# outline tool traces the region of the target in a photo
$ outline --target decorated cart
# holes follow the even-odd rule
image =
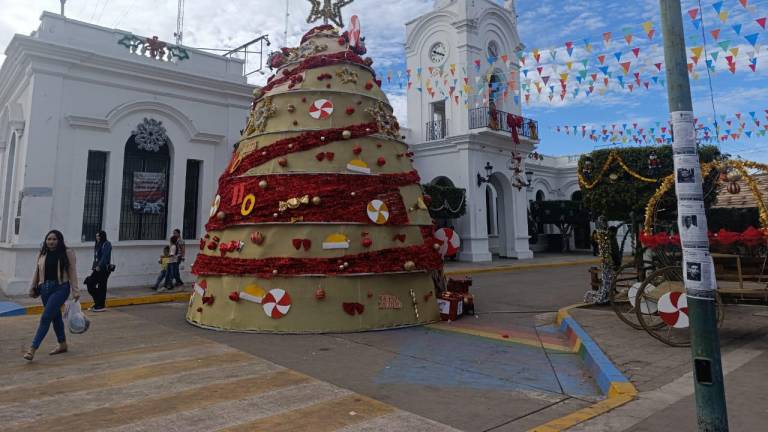
[[[703,285],[712,279],[716,285],[719,323],[723,322],[723,304],[742,302],[768,303],[768,271],[766,273],[768,236],[768,212],[764,197],[756,178],[760,174],[768,174],[768,165],[743,160],[720,160],[702,164],[702,176],[714,180],[705,195],[740,193],[740,183],[745,183],[756,207],[756,225],[729,231],[724,227],[706,233],[714,266],[714,274],[709,274],[711,267],[698,262],[682,262],[679,230],[697,230],[700,222],[695,214],[677,214],[675,200],[670,200],[669,193],[676,181],[681,181],[679,173],[665,177],[647,204],[640,240],[647,250],[639,270],[632,264],[619,269],[609,294],[611,305],[619,317],[631,326],[644,329],[654,337],[671,346],[686,346],[690,345],[688,316],[683,271],[688,280],[700,281]]]

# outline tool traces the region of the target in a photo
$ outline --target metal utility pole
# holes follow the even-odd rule
[[[61,13],[60,13],[63,18],[65,15],[65,4],[67,0],[60,0],[61,6]]]
[[[673,151],[677,198],[678,219],[683,253],[683,268],[690,325],[691,348],[694,368],[695,396],[699,431],[728,432],[728,425],[715,302],[715,288],[716,282],[707,234],[707,225],[703,202],[702,179],[695,133],[680,0],[660,0],[661,17],[670,115],[673,129]],[[684,230],[683,218],[695,222]]]

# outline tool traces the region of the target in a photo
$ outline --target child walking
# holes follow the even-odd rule
[[[170,258],[170,247],[166,245],[163,249],[163,253],[158,261],[159,265],[160,263],[161,271],[159,275],[153,288],[159,292],[166,292],[168,287],[167,284],[160,290],[160,283],[167,279],[168,269],[168,265]]]

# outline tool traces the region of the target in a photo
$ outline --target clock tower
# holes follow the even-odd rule
[[[503,5],[490,0],[436,0],[432,11],[406,23],[406,54],[411,84],[407,94],[408,126],[411,132],[409,141],[415,154],[414,159],[424,182],[449,180],[454,186],[466,189],[467,211],[461,218],[446,223],[454,226],[462,239],[461,260],[488,261],[495,254],[503,257],[530,258],[532,254],[528,245],[526,188],[530,182],[525,175],[525,159],[538,142],[537,122],[522,117],[521,106],[518,55],[523,48],[518,35],[514,1],[506,1]]]

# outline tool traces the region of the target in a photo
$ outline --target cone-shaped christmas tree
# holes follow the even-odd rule
[[[351,28],[342,34],[330,25],[317,26],[304,35],[298,48],[285,49],[269,57],[269,67],[278,69],[265,86],[256,91],[248,123],[226,171],[222,174],[193,271],[198,277],[187,315],[188,321],[199,326],[238,331],[291,332],[336,332],[369,330],[427,323],[439,318],[434,280],[443,263],[436,249],[431,220],[408,149],[399,134],[399,126],[375,76],[359,35],[359,24],[354,16]]]

